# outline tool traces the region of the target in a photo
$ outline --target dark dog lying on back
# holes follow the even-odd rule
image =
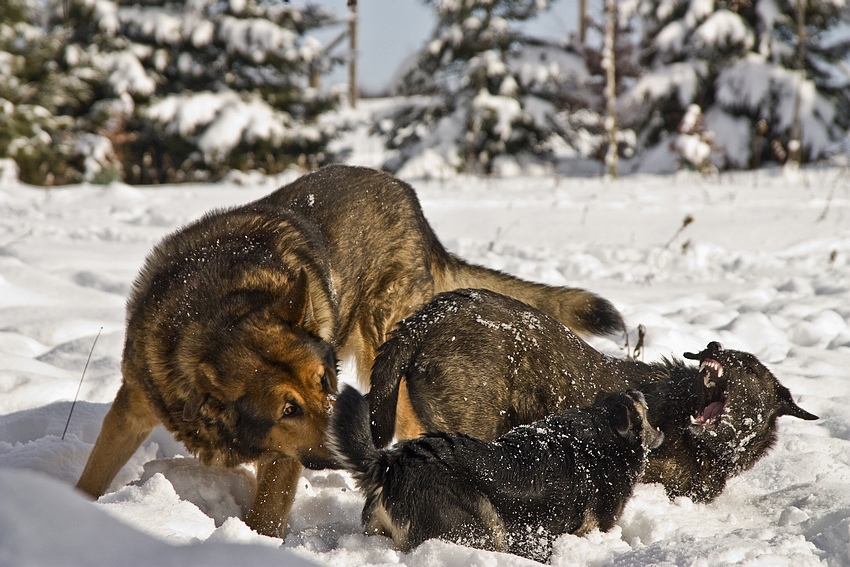
[[[378,447],[387,444],[395,433],[398,438],[416,437],[427,431],[461,433],[489,441],[513,428],[566,408],[589,406],[599,393],[634,388],[642,390],[649,406],[649,420],[665,434],[665,444],[652,453],[643,481],[663,483],[670,497],[684,495],[701,502],[712,500],[724,489],[727,479],[753,466],[775,444],[776,419],[784,414],[812,421],[818,417],[796,406],[789,391],[752,354],[724,349],[714,341],[698,354],[685,356],[700,363],[695,367],[673,359],[650,364],[605,356],[555,320],[519,301],[486,290],[459,290],[438,295],[420,311],[403,321],[383,346],[373,368],[370,401],[373,439]]]
[[[648,451],[657,446],[664,438],[647,420],[644,396],[636,390],[601,396],[591,408],[565,410],[528,426],[520,426],[489,443],[463,435],[435,434],[402,442],[389,450],[376,449],[369,430],[370,411],[365,399],[350,385],[339,395],[328,430],[329,448],[351,473],[366,498],[362,519],[367,533],[388,535],[401,550],[410,550],[428,539],[437,538],[474,547],[509,552],[545,562],[549,557],[554,539],[563,533],[583,534],[596,528],[606,531],[614,525],[644,468]]]

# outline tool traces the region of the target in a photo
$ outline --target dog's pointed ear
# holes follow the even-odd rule
[[[629,437],[632,432],[632,426],[629,408],[625,403],[618,401],[612,405],[610,416],[610,423],[621,437]]]
[[[182,417],[184,421],[193,421],[198,415],[200,410],[207,401],[212,393],[216,391],[218,379],[217,374],[213,366],[205,362],[199,364],[195,374],[195,386],[190,393],[184,405]]]
[[[793,399],[789,389],[781,385],[778,385],[777,390],[777,397],[779,401],[779,416],[786,415],[806,420],[817,420],[819,417],[803,409],[796,404]]]
[[[182,419],[185,421],[192,421],[197,418],[201,408],[206,400],[206,396],[202,396],[198,391],[196,387],[190,393],[189,397],[186,402],[183,409]]]
[[[306,270],[302,268],[292,284],[292,286],[288,294],[277,301],[275,307],[276,314],[284,321],[298,327],[309,327],[314,320],[314,317],[308,276]]]

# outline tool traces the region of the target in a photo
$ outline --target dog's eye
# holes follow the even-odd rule
[[[330,384],[327,372],[326,372],[324,373],[323,373],[320,380],[321,380],[321,386],[324,390],[328,391],[332,388],[330,388]]]
[[[284,407],[282,413],[282,418],[289,418],[294,417],[300,414],[301,410],[299,406],[291,402],[287,402]]]

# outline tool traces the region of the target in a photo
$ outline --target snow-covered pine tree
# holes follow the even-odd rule
[[[67,0],[64,5],[56,0],[47,18],[29,13],[27,24],[48,38],[60,38],[46,79],[59,82],[61,93],[66,85],[76,85],[86,97],[74,96],[74,104],[45,106],[50,113],[73,123],[64,132],[47,132],[53,146],[60,139],[68,140],[77,158],[67,163],[74,175],[66,175],[64,181],[95,180],[107,171],[130,182],[146,183],[217,178],[233,167],[275,173],[290,164],[316,165],[327,159],[326,146],[333,131],[318,124],[318,115],[337,101],[335,96],[323,96],[308,87],[309,72],[320,62],[321,46],[307,33],[335,18],[330,12],[315,6],[303,8],[257,0],[189,0],[185,2],[154,0],[138,3],[121,0]],[[31,84],[40,91],[44,83],[40,81]]]
[[[634,154],[635,138],[634,132],[619,123],[619,108],[609,104],[613,99],[617,99],[631,86],[642,71],[637,60],[637,48],[633,27],[635,2],[621,0],[612,6],[607,2],[598,5],[599,12],[586,14],[587,24],[584,42],[576,42],[573,49],[582,56],[588,75],[579,89],[574,85],[559,85],[564,91],[561,96],[568,99],[568,103],[561,106],[556,118],[565,139],[583,157],[591,157],[602,162],[601,173],[611,175],[612,171],[606,160],[614,160],[619,157],[630,157]],[[608,72],[614,70],[613,93],[609,89]],[[605,36],[612,31],[613,45],[606,47]],[[614,63],[613,69],[606,64],[610,61]],[[614,53],[605,53],[608,48]],[[613,114],[614,122],[608,119]]]
[[[534,40],[523,33],[519,25],[549,8],[550,0],[424,0],[435,9],[437,23],[430,40],[400,82],[399,93],[414,95],[388,116],[376,122],[376,129],[387,137],[387,147],[397,151],[384,167],[412,175],[439,175],[441,170],[456,170],[483,173],[517,171],[565,149],[574,152],[565,141],[565,125],[557,119],[557,114],[569,104],[585,98],[589,76],[582,57],[565,46]]]
[[[714,132],[714,163],[721,167],[743,168],[767,159],[784,160],[792,133],[795,100],[799,95],[803,159],[817,159],[828,154],[833,143],[845,137],[850,123],[850,74],[845,66],[850,50],[850,38],[845,34],[850,17],[850,6],[843,0],[810,0],[806,2],[805,58],[803,72],[796,71],[797,41],[796,0],[638,0],[642,23],[641,62],[647,71],[623,99],[633,128],[639,132],[639,144],[643,149],[677,147],[675,138],[692,103],[701,107],[707,131]]]
[[[0,157],[12,158],[17,163],[21,180],[30,183],[63,183],[76,180],[78,172],[68,164],[74,159],[74,150],[70,135],[75,125],[73,114],[80,109],[90,105],[95,93],[90,84],[76,77],[64,77],[59,63],[68,33],[60,29],[50,34],[42,23],[43,5],[35,0],[0,0]]]

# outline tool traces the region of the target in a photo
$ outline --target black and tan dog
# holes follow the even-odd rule
[[[381,349],[373,369],[370,399],[373,438],[379,447],[389,442],[394,434],[403,439],[431,431],[461,433],[489,441],[518,425],[530,423],[548,414],[569,408],[588,406],[600,392],[637,388],[647,397],[650,421],[666,435],[665,445],[653,452],[644,478],[645,482],[662,482],[670,496],[686,495],[697,501],[710,501],[722,491],[728,478],[752,467],[776,442],[776,419],[784,414],[812,421],[818,418],[797,406],[786,388],[751,354],[722,348],[716,341],[697,355],[684,355],[700,362],[697,367],[674,360],[650,364],[607,356],[597,351],[554,319],[516,300],[485,290],[459,290],[439,295],[417,313],[403,322]],[[416,419],[397,420],[396,406],[409,404]]]
[[[495,289],[532,303],[580,333],[608,333],[624,327],[620,315],[609,302],[581,289],[557,288],[527,282],[465,262],[445,250],[427,222],[412,188],[388,174],[363,168],[331,166],[305,176],[258,201],[242,207],[212,213],[166,237],[149,255],[129,297],[121,385],[77,486],[94,497],[103,494],[118,471],[158,423],[162,423],[205,463],[231,465],[246,462],[257,463],[258,491],[246,523],[264,534],[283,536],[302,465],[326,466],[328,455],[322,440],[336,388],[336,360],[352,354],[366,383],[376,350],[394,325],[439,292],[469,285]]]
[[[644,396],[638,390],[603,395],[590,407],[563,411],[526,426],[518,426],[490,443],[462,435],[434,434],[401,442],[387,450],[376,449],[369,429],[370,413],[366,399],[348,385],[338,398],[327,434],[331,450],[351,473],[366,498],[362,519],[367,533],[388,535],[401,550],[410,550],[428,539],[437,538],[474,547],[509,552],[544,562],[549,557],[554,539],[563,533],[583,534],[596,528],[606,532],[614,525],[643,471],[648,452],[662,442],[664,436],[648,423]]]

